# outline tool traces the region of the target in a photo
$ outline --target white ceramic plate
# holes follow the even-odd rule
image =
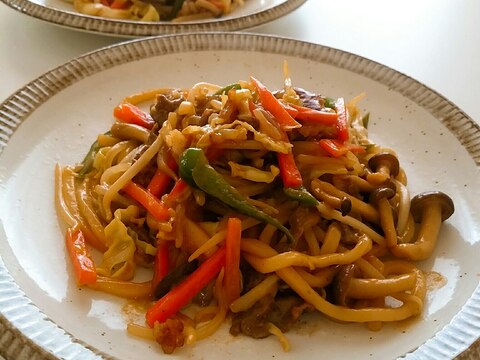
[[[135,37],[192,32],[219,31],[233,31],[251,28],[274,20],[291,12],[303,4],[307,0],[246,0],[244,6],[235,9],[231,14],[218,18],[178,23],[167,22],[163,21],[157,22],[147,22],[111,19],[86,15],[76,12],[70,0],[0,0],[7,5],[23,13],[57,25],[63,26],[78,30],[101,33],[114,36]]]
[[[471,358],[477,358],[479,346],[471,346],[480,335],[480,300],[478,258],[480,251],[480,212],[479,197],[480,132],[477,125],[452,103],[418,82],[385,66],[339,50],[287,39],[252,34],[206,33],[152,38],[125,43],[85,55],[49,72],[28,84],[0,105],[0,313],[0,354],[17,359],[46,358],[88,359],[102,356],[122,359],[153,358],[167,358],[156,345],[127,335],[125,302],[97,292],[76,288],[65,254],[63,239],[64,227],[55,214],[53,196],[53,169],[55,163],[71,164],[81,160],[95,136],[110,126],[113,106],[126,95],[146,89],[167,86],[186,87],[200,81],[226,84],[255,75],[273,88],[282,86],[282,61],[287,58],[295,85],[334,97],[343,96],[350,98],[365,90],[368,96],[361,106],[371,111],[370,136],[377,142],[395,149],[409,177],[409,187],[412,193],[435,189],[445,191],[455,200],[456,212],[443,226],[438,246],[432,259],[419,265],[425,270],[439,272],[448,280],[444,287],[430,289],[424,313],[418,319],[401,324],[387,325],[380,332],[371,332],[361,325],[335,323],[321,316],[312,317],[296,330],[288,334],[292,347],[291,353],[283,353],[276,339],[254,340],[244,337],[232,338],[225,327],[212,338],[181,350],[175,357],[183,359],[285,359],[344,358],[367,359],[391,359],[403,356],[414,359],[433,359],[452,358],[470,347]]]

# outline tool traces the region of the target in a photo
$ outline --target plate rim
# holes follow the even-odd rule
[[[72,11],[65,10],[43,5],[27,0],[0,0],[9,7],[24,14],[52,24],[76,30],[113,36],[132,37],[138,37],[162,35],[170,35],[194,32],[229,31],[246,30],[266,23],[288,14],[303,5],[307,0],[286,0],[280,4],[246,15],[235,17],[227,17],[179,23],[165,22],[147,22],[111,19],[87,15]]]
[[[108,46],[77,57],[41,75],[18,90],[0,104],[0,158],[10,138],[29,115],[49,99],[68,87],[85,78],[122,64],[145,58],[183,52],[244,50],[293,56],[333,66],[364,76],[397,92],[428,112],[449,129],[469,153],[477,168],[480,168],[480,126],[456,105],[439,93],[411,77],[389,67],[355,54],[330,47],[280,36],[251,33],[205,32],[206,33],[158,36],[128,41]],[[84,344],[54,323],[33,304],[17,285],[7,269],[0,254],[0,334],[0,354],[7,358],[11,356],[20,359],[54,359],[74,354],[83,358],[112,357]],[[407,359],[425,358],[429,359],[448,358],[452,352],[459,359],[476,359],[480,354],[480,329],[478,322],[480,315],[480,285],[478,285],[471,296],[449,323],[432,337],[416,349],[401,357]],[[25,311],[21,318],[32,317],[43,330],[55,333],[57,341],[42,339],[17,326],[19,306]],[[12,317],[13,303],[16,315]],[[458,333],[462,333],[463,339],[458,339]],[[30,328],[34,320],[29,320]]]

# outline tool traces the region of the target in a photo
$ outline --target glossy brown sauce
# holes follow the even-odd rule
[[[425,272],[426,280],[426,284],[427,292],[429,292],[441,288],[447,284],[447,278],[440,274],[440,273],[433,271],[427,271],[429,272]]]

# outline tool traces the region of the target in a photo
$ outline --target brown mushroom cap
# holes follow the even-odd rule
[[[391,188],[393,187],[387,186],[383,186],[376,189],[370,193],[369,202],[375,205],[377,204],[379,200],[384,198],[388,199],[392,198],[395,194],[396,193],[394,189]]]
[[[384,153],[379,153],[371,157],[368,162],[369,167],[375,172],[380,166],[384,166],[388,167],[391,175],[394,176],[398,175],[400,168],[399,162],[397,157],[391,153],[383,152]]]
[[[444,221],[450,217],[454,212],[454,205],[453,201],[449,196],[442,192],[438,191],[432,191],[419,194],[412,198],[411,203],[411,212],[416,222],[421,222],[422,210],[432,204],[439,204],[441,207],[442,221]]]
[[[340,209],[342,216],[345,216],[349,214],[352,208],[352,206],[351,199],[347,197],[343,197],[340,201]]]

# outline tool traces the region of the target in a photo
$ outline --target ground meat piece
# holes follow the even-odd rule
[[[264,338],[269,336],[268,323],[272,323],[279,328],[282,332],[286,332],[293,327],[306,307],[302,306],[304,304],[303,300],[296,296],[283,296],[275,298],[270,295],[259,300],[251,309],[234,315],[232,321],[232,325],[230,329],[230,333],[235,336],[241,333],[254,338]]]
[[[202,126],[207,124],[209,119],[212,114],[216,112],[214,109],[208,108],[202,112],[201,117],[200,123],[198,125]]]
[[[205,110],[209,109],[209,104],[211,100],[215,99],[219,99],[219,97],[214,95],[204,95],[206,96],[201,96],[196,98],[195,108],[198,115],[203,114]]]
[[[269,321],[277,326],[282,332],[286,332],[292,328],[297,321],[302,312],[295,311],[293,310],[301,307],[304,302],[300,297],[294,296],[287,296],[285,297],[281,297],[275,300],[275,305],[272,310],[268,317]]]
[[[323,106],[323,99],[321,95],[318,95],[305,90],[301,88],[294,88],[295,91],[299,97],[303,104],[303,106],[313,109],[317,110],[321,110]]]
[[[158,95],[155,104],[152,105],[150,109],[150,114],[155,121],[160,125],[167,119],[169,113],[175,111],[178,107],[185,99],[181,96],[179,96],[179,92],[173,91],[166,94],[162,94]]]
[[[269,336],[270,334],[266,326],[268,313],[273,305],[273,297],[267,296],[258,301],[251,309],[234,315],[232,321],[232,325],[230,329],[230,333],[235,336],[239,335],[241,333],[254,338],[264,338]]]
[[[169,354],[173,353],[176,348],[184,346],[185,339],[184,330],[184,326],[183,322],[178,319],[168,319],[163,323],[156,322],[154,326],[153,331],[156,341],[160,344],[164,353]]]
[[[240,265],[241,269],[242,277],[243,288],[243,292],[247,292],[253,288],[266,278],[267,277],[263,274],[258,272],[251,267],[246,261],[242,261]]]
[[[346,264],[339,267],[339,271],[336,275],[333,281],[332,286],[334,299],[336,304],[343,306],[353,307],[354,304],[352,302],[347,296],[348,291],[351,281],[355,276],[355,272],[358,271],[356,264]]]

